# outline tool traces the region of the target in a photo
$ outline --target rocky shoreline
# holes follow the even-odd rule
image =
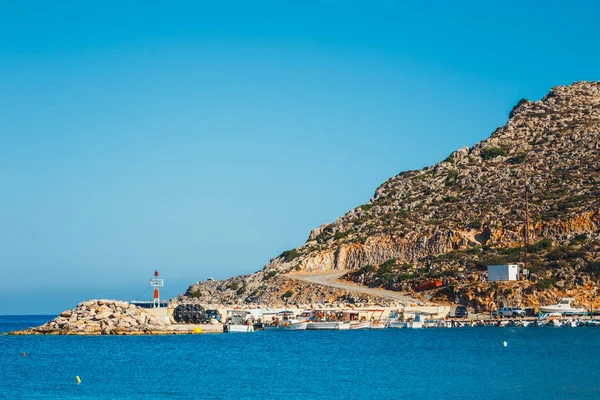
[[[154,335],[199,333],[198,328],[193,326],[182,326],[174,325],[162,321],[154,315],[143,309],[124,301],[110,300],[89,300],[79,303],[74,309],[61,312],[59,316],[40,326],[10,333],[12,335],[42,335],[46,334],[53,335]]]

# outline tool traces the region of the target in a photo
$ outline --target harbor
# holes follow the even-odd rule
[[[348,330],[412,329],[488,327],[509,328],[546,327],[550,328],[565,327],[600,327],[600,316],[593,314],[593,303],[589,309],[576,305],[575,298],[563,298],[555,304],[523,309],[519,307],[503,307],[487,314],[476,313],[462,305],[451,306],[443,305],[423,305],[413,304],[401,307],[357,307],[350,305],[317,304],[310,307],[227,307],[194,303],[173,303],[161,299],[160,292],[165,283],[157,269],[150,281],[153,296],[152,300],[134,300],[129,302],[113,300],[90,300],[79,303],[74,309],[62,311],[60,315],[43,325],[9,333],[15,335],[57,334],[62,335],[168,335],[218,333],[251,333],[259,331]]]

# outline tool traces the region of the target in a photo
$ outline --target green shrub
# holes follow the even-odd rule
[[[571,240],[571,244],[574,245],[583,243],[588,240],[588,236],[585,234],[578,234]]]
[[[520,255],[523,251],[523,247],[519,246],[520,247],[505,248],[501,248],[497,250],[500,252],[506,255],[516,255],[520,256]]]
[[[453,170],[451,172],[450,170],[446,178],[445,183],[447,186],[451,186],[456,184],[456,181],[460,172]]]
[[[365,205],[361,205],[360,208],[365,211],[369,211],[373,206],[372,204],[363,204]]]
[[[293,295],[293,291],[291,290],[289,290],[285,292],[281,297],[283,299],[285,299],[291,297]]]
[[[482,249],[483,248],[479,245],[476,245],[476,246],[469,248],[466,251],[467,254],[472,255],[476,255],[481,253]]]
[[[334,235],[334,238],[340,240],[338,239],[342,239],[355,232],[354,231],[353,229],[352,229],[348,229],[350,230],[340,232],[336,232]]]
[[[505,150],[500,147],[488,147],[483,150],[482,158],[485,160],[492,159],[499,156],[505,156],[507,155],[505,151]]]
[[[557,248],[549,252],[546,256],[547,260],[552,261],[557,261],[562,259],[565,258],[566,254],[562,248]]]
[[[243,286],[238,289],[236,293],[237,295],[241,295],[246,292],[246,288],[247,287]]]
[[[271,271],[265,276],[265,280],[271,279],[272,278],[276,276],[277,275],[277,271]]]
[[[600,262],[596,261],[597,262],[590,262],[586,267],[586,271],[593,275],[597,277],[600,277]]]
[[[547,279],[542,279],[537,282],[536,281],[535,288],[538,290],[544,290],[552,288],[557,281],[556,278],[545,278]]]
[[[399,282],[413,279],[415,278],[415,274],[407,273],[405,274],[401,274],[397,276],[397,278]]]
[[[293,249],[291,250],[287,250],[281,253],[280,257],[282,257],[284,258],[286,262],[290,262],[296,258],[301,256],[302,255],[297,249]]]
[[[376,271],[377,269],[377,267],[373,265],[369,264],[370,265],[363,266],[360,271],[361,275],[367,274],[368,273],[372,273]]]
[[[527,154],[526,152],[519,152],[518,154],[508,159],[507,162],[511,164],[520,164],[524,163],[526,158]]]
[[[468,226],[471,229],[481,229],[482,225],[483,224],[479,221],[473,221],[469,223]]]
[[[240,286],[241,285],[237,282],[233,282],[229,287],[229,289],[234,290],[238,290]]]
[[[550,249],[552,246],[552,241],[548,239],[543,239],[528,247],[530,252],[536,252],[541,252],[539,251]]]

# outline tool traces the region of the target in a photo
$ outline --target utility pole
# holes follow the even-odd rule
[[[524,270],[528,270],[528,262],[527,255],[528,257],[529,234],[529,196],[530,188],[528,175],[527,160],[527,154],[526,152],[523,162],[524,177],[525,201],[525,215],[524,238]]]
[[[525,216],[524,239],[524,269],[527,270],[528,268],[528,264],[527,257],[528,253],[529,237],[529,216],[528,203],[529,185],[527,182],[527,176],[526,174],[525,195]]]

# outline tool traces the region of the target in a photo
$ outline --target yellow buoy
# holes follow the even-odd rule
[[[193,332],[196,333],[202,333],[202,329],[198,327],[197,327],[195,328],[194,328]]]
[[[78,384],[82,383],[81,382],[81,380],[79,376],[76,376],[77,385]]]

